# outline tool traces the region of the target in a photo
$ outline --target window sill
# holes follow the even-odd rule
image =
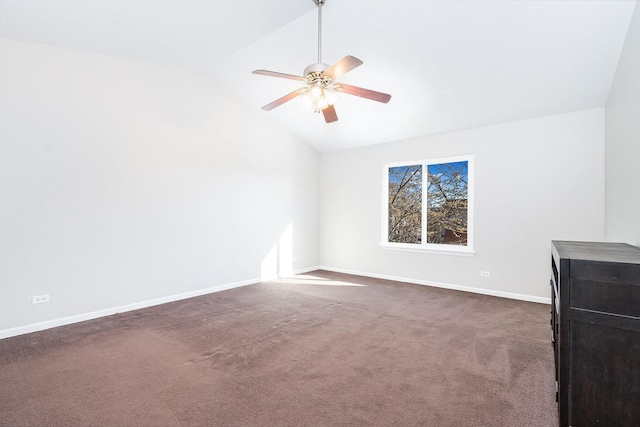
[[[462,256],[471,257],[475,256],[475,253],[472,248],[455,246],[448,246],[441,248],[435,248],[431,246],[427,247],[419,245],[381,243],[380,245],[381,249],[388,250],[423,253],[442,255]]]

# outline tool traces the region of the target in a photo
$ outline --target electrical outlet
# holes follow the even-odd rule
[[[480,274],[483,277],[490,277],[490,272],[486,271],[481,271]]]
[[[36,304],[47,303],[49,302],[49,295],[41,295],[37,296],[33,296],[32,299],[32,304]]]

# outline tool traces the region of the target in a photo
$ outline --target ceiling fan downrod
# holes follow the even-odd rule
[[[327,0],[314,0],[318,8],[318,59],[317,63],[319,64],[322,63],[322,57],[321,53],[322,47],[322,6],[325,2]]]

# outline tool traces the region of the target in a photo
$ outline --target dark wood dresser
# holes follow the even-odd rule
[[[589,426],[640,426],[640,247],[619,243],[552,241],[551,313],[552,341],[554,348],[556,376],[556,386],[560,426],[584,427]]]

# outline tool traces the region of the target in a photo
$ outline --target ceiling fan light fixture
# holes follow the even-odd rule
[[[316,113],[320,113],[321,112],[330,105],[323,97],[322,99],[321,99],[315,103],[315,107],[314,110]]]
[[[323,88],[322,95],[321,99],[317,102],[321,105],[321,109],[323,109],[330,105],[334,105],[336,102],[338,97],[336,93],[330,86],[326,86],[328,87]]]
[[[307,93],[311,100],[315,102],[317,102],[322,99],[324,98],[324,88],[322,82],[314,82],[310,87]]]

